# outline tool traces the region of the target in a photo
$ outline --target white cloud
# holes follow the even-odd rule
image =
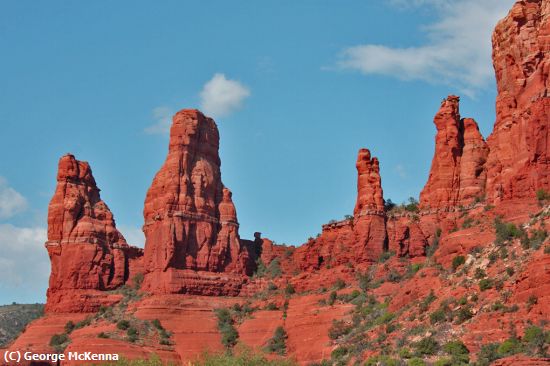
[[[250,94],[250,90],[238,81],[227,79],[224,74],[216,73],[204,86],[200,94],[201,102],[201,108],[203,112],[214,117],[220,117],[228,115],[241,107],[242,103]]]
[[[153,109],[152,115],[155,122],[154,124],[146,128],[145,127],[145,132],[149,134],[168,134],[171,126],[172,121],[172,117],[174,113],[170,107],[160,106]]]
[[[378,44],[357,45],[343,50],[338,64],[340,68],[357,70],[365,74],[380,74],[404,80],[420,80],[432,83],[452,85],[460,89],[463,93],[472,96],[478,91],[490,86],[494,76],[491,58],[491,34],[498,20],[505,16],[515,0],[409,0],[388,0],[391,5],[403,8],[422,7],[432,7],[438,18],[433,24],[425,26],[427,40],[425,44],[417,47],[394,48]]]
[[[47,232],[45,228],[37,227],[19,227],[9,224],[0,224],[0,268],[2,268],[2,274],[0,277],[0,289],[2,293],[2,298],[9,302],[7,291],[11,291],[14,301],[16,296],[22,291],[34,290],[39,291],[44,291],[44,293],[36,294],[37,298],[44,297],[48,282],[50,268],[48,256],[44,244],[47,238]]]
[[[0,219],[6,219],[12,217],[17,214],[24,211],[27,207],[27,202],[25,198],[19,193],[15,190],[9,186],[6,179],[0,176]]]

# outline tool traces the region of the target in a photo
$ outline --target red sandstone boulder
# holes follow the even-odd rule
[[[182,110],[174,116],[170,134],[169,151],[165,162],[155,177],[145,199],[144,215],[145,223],[143,227],[146,239],[144,264],[146,271],[144,287],[147,291],[162,293],[181,292],[191,292],[211,285],[209,279],[205,285],[199,285],[200,276],[194,275],[188,271],[221,272],[239,275],[251,274],[252,268],[249,254],[246,246],[240,241],[236,211],[232,201],[231,192],[222,184],[220,168],[221,162],[218,154],[219,142],[219,133],[215,122],[196,110]],[[223,285],[219,283],[215,284],[223,294]],[[191,284],[187,287],[187,280],[191,280]]]
[[[508,16],[499,22],[493,34],[493,62],[496,74],[498,93],[496,104],[497,117],[492,134],[487,140],[490,150],[487,165],[487,196],[493,202],[521,198],[533,198],[538,189],[550,190],[550,138],[549,134],[550,112],[549,86],[550,58],[548,51],[550,44],[550,25],[549,20],[550,10],[546,1],[517,1]]]
[[[89,164],[75,159],[73,155],[68,154],[62,157],[59,162],[56,191],[50,202],[48,214],[48,240],[45,245],[51,260],[51,271],[46,308],[47,312],[93,311],[103,303],[112,303],[113,299],[103,298],[96,290],[111,290],[125,283],[129,277],[129,260],[138,260],[142,253],[139,249],[129,247],[121,233],[117,230],[113,216],[107,205],[102,201]]]

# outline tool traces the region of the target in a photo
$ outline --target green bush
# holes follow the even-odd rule
[[[542,203],[543,202],[549,200],[550,200],[550,194],[543,189],[540,189],[536,191],[536,196],[538,201]]]
[[[479,287],[481,291],[485,291],[492,288],[493,286],[493,281],[490,279],[483,279],[479,281]]]
[[[425,360],[424,362],[421,358],[413,358],[408,361],[407,366],[426,366]]]
[[[230,349],[236,345],[239,336],[237,331],[233,324],[234,322],[229,309],[225,308],[214,309],[215,314],[218,319],[217,325],[222,337],[221,341],[224,346],[228,349]]]
[[[477,355],[478,360],[477,362],[477,366],[488,366],[494,361],[501,357],[498,351],[499,345],[498,343],[490,343],[482,346],[480,350]]]
[[[511,339],[506,340],[500,344],[498,348],[498,352],[501,356],[505,357],[520,353],[523,351],[521,343],[517,339],[513,338],[509,338]]]
[[[339,290],[345,288],[346,284],[342,279],[338,278],[334,283],[333,287],[334,289]]]
[[[444,310],[440,308],[434,312],[433,311],[430,315],[430,320],[431,324],[436,324],[442,322],[446,320],[446,314]]]
[[[450,355],[454,364],[468,364],[469,360],[469,351],[465,345],[460,341],[452,341],[447,343],[443,346],[443,350]]]
[[[280,263],[278,258],[274,258],[269,264],[267,268],[267,272],[269,273],[270,278],[277,278],[281,276],[282,275],[282,271],[280,267]]]
[[[550,342],[550,332],[546,334],[545,333],[542,328],[535,326],[531,326],[526,328],[524,332],[523,341],[527,346],[532,354],[543,357],[546,355],[547,342]]]
[[[265,310],[273,311],[278,310],[278,306],[273,302],[271,302],[266,305]]]
[[[473,317],[473,313],[472,312],[471,307],[466,305],[461,307],[457,310],[455,314],[456,320],[457,323],[460,324],[472,318]]]
[[[503,244],[507,241],[511,240],[515,238],[520,238],[525,235],[522,229],[518,228],[515,224],[502,222],[500,218],[497,217],[494,222],[495,233],[496,235],[495,243],[499,245]]]
[[[468,218],[465,219],[462,224],[462,228],[465,229],[469,228],[473,226],[475,222],[473,218],[468,217]]]
[[[66,334],[70,334],[75,329],[75,325],[73,321],[69,321],[65,324],[64,329]]]
[[[126,329],[130,328],[130,322],[127,320],[121,320],[117,322],[117,328],[121,330],[128,330]]]
[[[266,276],[267,270],[267,269],[261,258],[258,258],[256,261],[256,269],[253,276],[261,278]]]
[[[426,337],[415,343],[414,346],[416,350],[416,354],[421,356],[422,355],[433,355],[437,353],[440,347],[438,342],[432,337]]]
[[[266,346],[266,350],[271,353],[275,353],[283,356],[286,352],[286,340],[288,336],[286,332],[282,326],[277,327],[273,336],[268,342]]]
[[[109,335],[104,332],[100,332],[98,335],[98,338],[102,338],[105,339],[109,338]]]
[[[327,299],[327,304],[331,306],[334,304],[337,298],[337,293],[336,291],[332,291],[329,296],[328,301]]]
[[[290,295],[295,294],[296,291],[295,290],[294,286],[292,284],[288,283],[285,289],[285,293],[286,295]]]
[[[384,263],[385,262],[392,257],[395,253],[386,251],[387,252],[384,252],[380,255],[379,260],[380,263]]]
[[[465,263],[465,257],[461,255],[453,258],[452,263],[453,270],[456,271],[456,269]]]
[[[405,210],[411,212],[419,212],[419,203],[415,198],[411,197],[409,197],[408,202],[408,204],[405,204],[404,207]]]
[[[345,335],[349,334],[353,328],[344,321],[342,320],[333,320],[331,327],[330,327],[328,332],[329,338],[334,340],[337,339],[342,336]]]
[[[49,345],[53,347],[57,347],[60,346],[69,341],[69,336],[65,333],[61,333],[63,334],[55,334],[51,337]]]
[[[163,330],[164,328],[161,323],[159,319],[154,319],[151,323],[155,328],[159,330]]]

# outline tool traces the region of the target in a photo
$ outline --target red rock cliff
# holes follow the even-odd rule
[[[550,112],[549,85],[550,61],[550,2],[546,0],[536,1],[517,1],[508,16],[498,23],[493,35],[493,62],[496,74],[498,93],[496,104],[497,114],[493,132],[488,139],[490,150],[487,166],[488,175],[487,184],[487,195],[492,202],[520,198],[534,197],[537,189],[550,190],[549,150],[550,146],[549,132]]]
[[[442,102],[441,107],[434,119],[437,132],[435,140],[435,151],[428,181],[420,195],[420,203],[422,208],[444,208],[471,204],[476,198],[481,198],[485,192],[486,175],[484,166],[488,153],[488,149],[475,121],[471,119],[461,119],[459,109],[459,96],[450,96]]]
[[[79,298],[81,290],[111,290],[123,284],[129,277],[129,259],[139,257],[140,249],[129,247],[123,235],[117,230],[113,216],[107,205],[100,199],[100,193],[88,163],[76,160],[73,155],[68,154],[62,157],[59,162],[56,191],[49,204],[48,219],[48,240],[45,245],[51,261],[51,269],[46,310],[63,312],[72,311],[92,311],[96,304],[92,301],[85,301],[86,296]]]
[[[153,292],[169,293],[174,292],[211,293],[211,289],[206,289],[196,273],[189,271],[198,271],[218,273],[251,274],[251,268],[248,252],[240,240],[238,230],[239,225],[231,193],[222,183],[220,168],[221,162],[218,154],[219,142],[219,134],[215,122],[196,110],[182,110],[174,116],[170,133],[169,152],[164,164],[156,175],[146,195],[144,211],[145,224],[143,228],[146,237],[144,265],[146,269],[145,288]]]

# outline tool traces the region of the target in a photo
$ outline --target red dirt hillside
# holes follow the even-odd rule
[[[164,361],[180,364],[194,363],[206,351],[237,351],[243,345],[274,360],[290,359],[301,365],[501,365],[550,365],[550,242],[547,231],[550,224],[550,119],[550,0],[518,0],[506,18],[498,23],[493,36],[493,59],[498,89],[496,122],[492,133],[485,141],[473,119],[460,116],[460,97],[448,96],[435,114],[435,149],[429,177],[418,201],[396,206],[384,200],[379,162],[368,149],[360,149],[357,159],[357,198],[353,216],[323,225],[321,234],[298,247],[278,245],[256,233],[254,240],[240,239],[236,209],[229,189],[222,184],[219,153],[219,134],[215,121],[196,110],[182,110],[173,117],[168,155],[146,194],[144,213],[145,250],[130,247],[115,226],[113,216],[101,198],[89,165],[68,155],[60,159],[56,191],[49,207],[47,249],[53,264],[45,316],[31,323],[9,349],[57,352],[86,351],[119,353],[132,360],[156,354]]]

